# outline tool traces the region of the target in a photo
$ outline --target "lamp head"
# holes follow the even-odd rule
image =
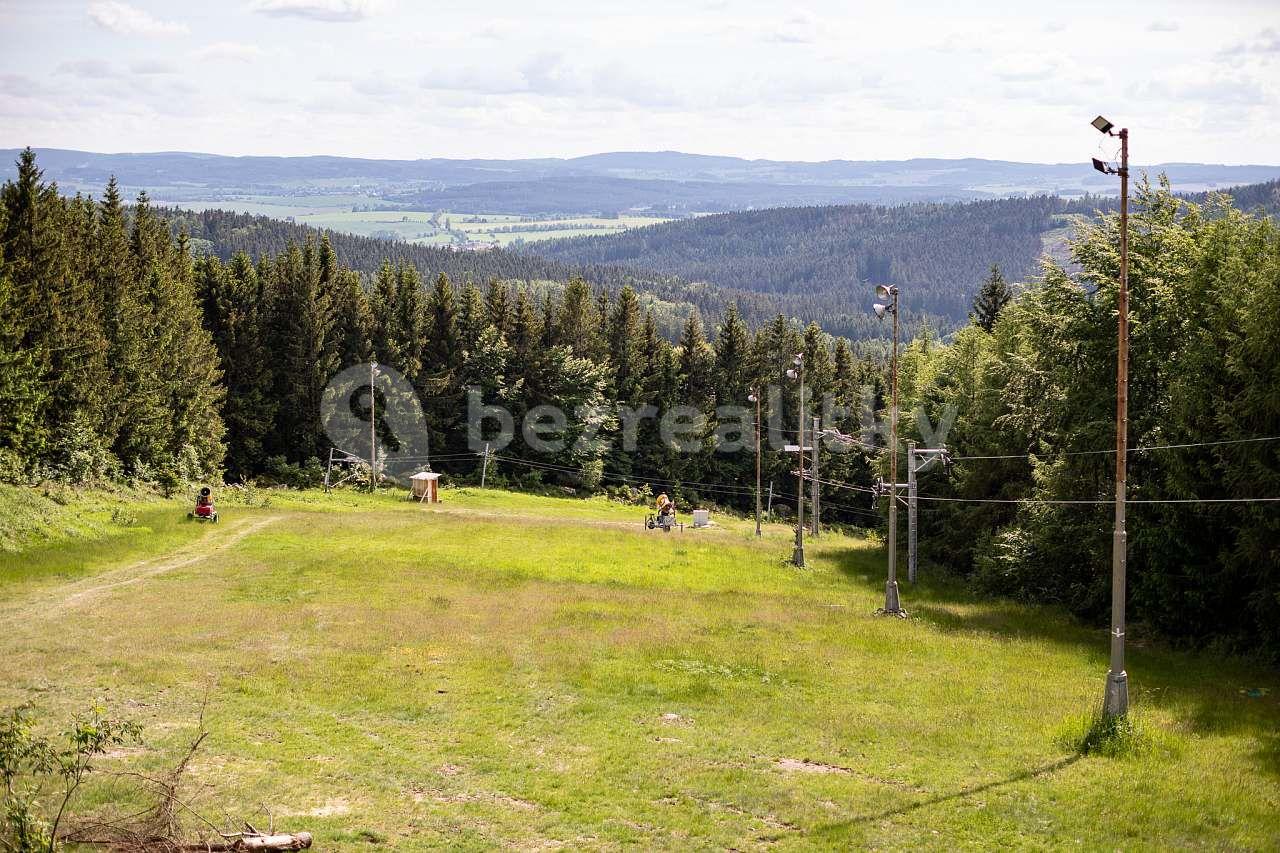
[[[1101,160],[1097,158],[1092,158],[1093,167],[1100,172],[1106,174],[1108,170],[1107,165]]]
[[[748,401],[754,403],[759,401],[759,397],[756,393],[752,393],[748,395]]]
[[[798,378],[798,372],[794,369],[788,369],[786,372],[787,378],[794,379]]]
[[[875,303],[873,306],[873,311],[879,319],[884,319],[885,316],[888,309],[886,305],[879,303]]]
[[[1092,125],[1100,132],[1104,134],[1109,134],[1114,126],[1112,123],[1102,116],[1098,116],[1092,121]]]
[[[876,294],[879,298],[887,300],[892,297],[894,289],[887,285],[881,284],[876,286]]]
[[[804,353],[796,353],[793,359],[793,363],[798,366],[803,364],[804,358]]]

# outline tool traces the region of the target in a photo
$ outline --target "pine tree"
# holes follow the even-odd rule
[[[715,347],[717,396],[718,402],[731,405],[745,405],[750,383],[750,340],[748,330],[739,313],[736,304],[730,302],[718,333]]]
[[[998,265],[992,264],[988,278],[984,281],[975,301],[970,317],[973,322],[988,332],[992,331],[1001,312],[1012,298],[1012,290],[1006,281]]]
[[[375,358],[382,363],[397,365],[403,362],[404,353],[400,351],[397,330],[398,281],[396,273],[389,261],[384,260],[379,268],[375,278],[373,293],[370,303],[372,318],[371,334]]]
[[[170,256],[171,268],[163,294],[154,305],[154,315],[164,330],[164,337],[171,349],[164,361],[171,367],[162,380],[169,390],[170,432],[166,454],[173,459],[177,475],[184,480],[203,479],[213,476],[223,461],[225,447],[223,443],[224,429],[220,411],[225,391],[220,383],[222,372],[218,354],[208,331],[203,327],[199,304],[196,298],[188,243],[184,233]]]
[[[322,433],[319,415],[324,389],[338,367],[336,352],[330,349],[334,319],[327,295],[320,289],[318,269],[296,244],[292,244],[275,261],[271,274],[272,305],[268,344],[274,363],[274,399],[278,406],[275,431],[267,440],[268,454],[283,456],[292,461],[303,461],[324,456],[328,444]]]
[[[137,283],[138,276],[131,250],[129,233],[116,180],[112,177],[107,186],[99,211],[98,240],[94,277],[107,343],[107,357],[111,372],[109,395],[114,404],[108,408],[103,435],[123,460],[122,433],[136,423],[157,419],[149,410],[160,403],[141,393],[146,381],[149,351],[148,330],[152,327],[150,307]]]
[[[685,324],[679,346],[679,367],[687,404],[703,407],[709,406],[714,397],[714,354],[706,340],[704,328],[696,308],[690,314]]]
[[[644,377],[644,355],[639,301],[635,292],[628,284],[622,290],[610,321],[608,340],[609,362],[613,368],[613,385],[614,397],[618,402],[629,403],[636,398]]]
[[[41,442],[45,430],[41,419],[46,393],[32,352],[21,348],[23,331],[15,304],[15,292],[0,255],[0,480],[21,480],[43,448]]]
[[[417,270],[412,264],[403,263],[396,269],[396,301],[392,325],[390,349],[398,355],[398,360],[390,362],[412,383],[418,383],[431,357],[423,340],[427,330],[428,320],[422,304],[423,285]]]
[[[556,342],[571,348],[576,356],[583,357],[592,357],[595,353],[594,341],[597,327],[596,312],[587,283],[582,278],[574,277],[567,283],[561,302],[561,306],[556,319]]]
[[[457,307],[453,288],[448,276],[442,273],[438,276],[427,305],[427,339],[424,362],[427,370],[435,373],[451,371],[460,361],[461,354]]]
[[[805,329],[804,340],[805,366],[807,393],[816,406],[820,404],[824,395],[832,390],[833,369],[826,336],[817,322],[812,322]]]
[[[335,342],[341,368],[370,361],[374,351],[372,340],[374,322],[369,300],[361,284],[359,274],[341,267],[336,274],[336,281],[333,291],[335,323]]]
[[[276,410],[272,371],[267,359],[264,338],[269,315],[258,273],[247,255],[238,252],[225,267],[214,257],[202,259],[196,266],[197,289],[203,308],[205,327],[209,330],[223,367],[223,383],[227,392],[221,411],[226,430],[226,468],[229,479],[244,479],[261,472],[266,456],[266,439],[273,432]]]
[[[20,348],[28,351],[47,392],[40,414],[41,427],[31,437],[33,446],[47,447],[47,460],[56,467],[64,465],[71,455],[89,456],[103,463],[90,473],[101,474],[109,453],[101,434],[109,378],[106,367],[106,342],[86,256],[93,229],[92,208],[85,202],[64,202],[55,184],[43,184],[30,148],[20,154],[17,177],[0,191],[4,212],[0,244],[12,287],[11,298],[23,335]]]
[[[495,278],[490,281],[486,297],[486,309],[489,323],[495,327],[501,335],[506,336],[510,335],[512,324],[512,309],[510,303],[510,292],[508,286],[499,279]]]
[[[485,302],[481,292],[472,281],[468,280],[461,293],[458,320],[459,342],[464,352],[474,352],[480,342],[481,337],[489,323]]]

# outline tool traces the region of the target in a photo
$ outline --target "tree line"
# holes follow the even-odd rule
[[[331,446],[318,416],[329,379],[346,366],[374,362],[393,367],[412,384],[424,414],[436,469],[467,476],[478,466],[469,449],[465,417],[470,388],[520,419],[538,406],[553,405],[567,413],[566,432],[594,436],[551,453],[514,444],[505,455],[528,464],[500,463],[493,474],[588,488],[653,481],[685,499],[746,508],[752,504],[753,455],[719,453],[717,405],[745,406],[753,389],[761,389],[763,414],[794,436],[798,419],[796,388],[784,378],[795,353],[806,353],[808,400],[829,396],[845,409],[836,425],[854,433],[862,386],[880,381],[878,367],[812,323],[805,328],[780,315],[752,330],[731,302],[718,325],[707,327],[696,309],[689,311],[673,341],[663,334],[656,311],[626,282],[615,292],[575,276],[553,289],[492,279],[483,287],[441,272],[425,282],[418,266],[403,257],[383,259],[370,275],[343,264],[329,235],[282,242],[278,251],[220,256],[192,252],[195,239],[152,208],[144,195],[127,210],[113,180],[100,200],[62,197],[26,151],[2,193],[0,387],[7,405],[0,417],[0,475],[17,482],[36,476],[174,481],[225,476],[231,481],[317,467]],[[678,452],[660,439],[658,420],[678,405],[697,410],[691,445]],[[766,447],[763,470],[777,484],[779,512],[795,486],[787,454]],[[655,416],[640,423],[635,451],[621,450],[619,408],[652,408]],[[872,466],[863,452],[831,460],[829,473],[869,484]],[[200,216],[202,236],[231,219]],[[384,445],[395,447],[395,431],[379,420]],[[772,383],[781,389],[772,398],[763,389]],[[846,517],[866,517],[869,505]]]
[[[1129,612],[1136,623],[1187,644],[1217,643],[1275,660],[1280,654],[1280,503],[1253,500],[1280,496],[1280,440],[1280,417],[1280,234],[1273,220],[1237,210],[1226,196],[1203,196],[1200,204],[1177,197],[1164,184],[1139,186],[1130,221],[1130,351],[1128,563]],[[918,339],[905,352],[901,372],[905,407],[920,405],[936,420],[952,407],[956,417],[946,443],[956,458],[950,470],[924,476],[920,494],[945,500],[922,500],[921,549],[984,591],[1056,604],[1101,623],[1109,607],[1115,453],[1116,310],[1120,227],[1115,213],[1078,230],[1071,247],[1071,269],[1051,261],[1010,301],[999,283],[987,282],[973,321],[947,345]]]
[[[554,450],[512,444],[490,468],[490,479],[591,490],[653,484],[682,501],[750,509],[754,502],[752,452],[722,453],[721,405],[743,405],[760,388],[763,419],[793,442],[799,423],[797,387],[785,374],[803,352],[809,405],[803,417],[823,414],[823,427],[858,436],[863,410],[885,410],[885,360],[859,356],[846,341],[778,315],[753,327],[731,302],[713,325],[692,310],[669,341],[639,293],[625,282],[614,292],[574,276],[553,290],[494,279],[482,286],[441,273],[425,279],[416,264],[388,257],[370,275],[343,263],[330,239],[312,237],[263,254],[199,255],[143,199],[127,210],[111,182],[100,200],[61,197],[27,153],[0,199],[0,480],[130,478],[152,481],[300,476],[316,470],[331,445],[317,417],[331,376],[344,367],[377,360],[404,375],[424,413],[434,468],[464,478],[480,465],[466,430],[467,393],[508,409],[517,421],[548,403],[566,412],[567,444]],[[1280,504],[1253,499],[1280,496],[1280,441],[1280,402],[1280,233],[1270,219],[1240,212],[1223,196],[1193,204],[1161,186],[1140,188],[1131,219],[1130,561],[1130,604],[1134,622],[1187,644],[1214,642],[1275,659],[1280,652]],[[1111,214],[1077,231],[1069,268],[1046,259],[1039,275],[1015,287],[989,269],[967,324],[945,344],[927,333],[909,344],[901,361],[904,438],[927,439],[923,425],[952,424],[944,439],[955,462],[921,477],[921,542],[924,554],[984,592],[1055,604],[1099,622],[1107,611],[1113,489],[1118,221]],[[877,525],[885,508],[860,490],[891,474],[882,440],[845,453],[822,447],[824,518]],[[761,461],[779,515],[794,503],[795,457],[767,445]],[[692,440],[678,450],[661,438],[657,419],[680,405],[695,410]],[[636,450],[625,450],[621,410],[647,407],[657,416],[639,422]],[[379,420],[380,444],[394,446],[395,431]],[[816,402],[828,396],[839,408],[823,413]]]

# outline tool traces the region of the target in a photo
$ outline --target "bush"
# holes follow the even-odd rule
[[[13,853],[31,853],[56,850],[61,840],[60,828],[71,800],[86,776],[93,771],[92,759],[105,753],[111,747],[140,742],[141,730],[138,723],[106,717],[100,707],[76,717],[71,726],[56,740],[36,733],[30,707],[21,707],[12,710],[0,720],[0,806],[0,847]]]
[[[311,457],[301,464],[288,462],[284,456],[272,456],[265,461],[263,479],[270,484],[298,489],[315,488],[323,485],[325,468],[317,457]]]
[[[28,470],[21,457],[13,451],[7,448],[0,448],[0,483],[4,483],[16,485],[22,485],[28,483],[30,478]]]
[[[83,415],[77,414],[55,436],[52,448],[52,471],[57,478],[69,482],[102,482],[118,478],[120,473],[120,463],[114,455],[88,423]]]

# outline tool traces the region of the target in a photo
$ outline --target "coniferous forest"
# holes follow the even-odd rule
[[[860,407],[884,408],[887,364],[857,356],[847,341],[781,316],[745,319],[733,302],[708,326],[694,310],[674,329],[621,277],[598,282],[575,276],[538,291],[496,273],[479,283],[399,254],[345,263],[329,237],[284,240],[266,250],[216,254],[193,249],[193,241],[211,241],[217,217],[171,231],[174,214],[156,212],[144,197],[129,206],[110,183],[100,199],[67,198],[43,178],[29,150],[0,195],[0,478],[8,482],[133,480],[170,485],[200,480],[308,482],[330,449],[318,416],[325,385],[342,368],[372,360],[393,367],[412,383],[426,416],[434,467],[456,477],[473,477],[480,462],[467,446],[466,389],[476,388],[517,417],[548,403],[570,412],[569,433],[593,430],[600,440],[546,453],[513,444],[489,472],[491,481],[557,485],[582,492],[647,484],[673,491],[684,505],[712,504],[746,510],[754,504],[752,453],[717,454],[716,406],[746,405],[753,389],[778,386],[763,408],[790,440],[798,424],[796,387],[784,377],[795,353],[804,352],[809,401],[834,400],[822,426],[858,436]],[[1280,393],[1280,236],[1273,222],[1212,196],[1197,205],[1149,185],[1136,200],[1132,236],[1131,613],[1177,641],[1216,641],[1266,657],[1280,655],[1280,505],[1254,499],[1280,496],[1280,441]],[[1088,619],[1101,619],[1108,603],[1118,224],[1110,214],[1077,230],[1068,267],[1048,260],[1035,272],[991,270],[1003,256],[974,259],[972,321],[945,343],[926,331],[906,348],[901,367],[905,437],[926,442],[937,424],[952,424],[945,438],[954,462],[922,477],[921,546],[940,566],[993,593],[1059,604]],[[884,508],[864,490],[889,469],[882,440],[844,452],[826,446],[821,459],[824,520],[875,526]],[[680,452],[660,440],[654,420],[642,422],[636,451],[620,450],[617,406],[691,407],[702,414],[692,452]],[[775,488],[775,516],[795,497],[794,459],[766,448],[763,480]]]

